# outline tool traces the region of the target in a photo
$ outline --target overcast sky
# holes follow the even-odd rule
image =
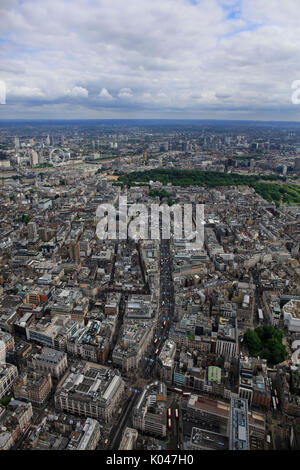
[[[292,104],[292,82],[300,79],[300,15],[299,0],[58,0],[0,0],[0,80],[7,85],[6,105],[0,105],[0,118],[204,118],[227,119],[300,120],[300,105]]]

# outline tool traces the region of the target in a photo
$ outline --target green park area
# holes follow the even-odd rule
[[[283,331],[276,326],[266,325],[262,327],[258,327],[254,330],[249,329],[244,335],[244,341],[247,345],[251,356],[266,359],[268,363],[274,365],[282,362],[286,359],[287,355],[286,347],[282,344],[283,336]]]
[[[279,175],[246,175],[234,173],[229,173],[193,170],[165,169],[151,169],[153,170],[133,172],[121,176],[118,181],[118,185],[126,186],[130,187],[139,184],[148,184],[152,181],[158,181],[165,185],[169,183],[175,186],[185,187],[192,186],[200,186],[209,188],[227,186],[237,186],[246,185],[253,188],[256,192],[266,200],[274,203],[278,206],[282,203],[294,205],[300,204],[300,186],[292,184],[279,184],[282,179]]]

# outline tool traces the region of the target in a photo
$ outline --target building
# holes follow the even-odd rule
[[[29,222],[27,226],[28,232],[28,238],[31,240],[35,240],[39,237],[38,236],[37,226],[35,222]]]
[[[15,382],[13,388],[15,397],[31,402],[37,406],[42,406],[46,401],[50,394],[52,387],[52,382],[51,375],[32,371],[28,371],[21,374]]]
[[[132,428],[126,427],[124,431],[123,436],[121,442],[119,446],[119,450],[131,450],[135,449],[135,445],[138,437],[138,432],[137,430]]]
[[[26,337],[28,341],[37,343],[44,346],[56,349],[65,350],[67,339],[73,336],[79,327],[79,325],[77,321],[71,319],[71,315],[55,315],[50,321],[44,318],[30,325],[26,330]]]
[[[252,402],[252,406],[259,407],[267,409],[270,409],[271,401],[271,396],[270,387],[268,382],[268,378],[262,374],[253,377],[253,389]]]
[[[190,442],[190,446],[192,450],[228,450],[228,440],[227,436],[194,427],[193,426]]]
[[[161,380],[168,383],[172,383],[173,378],[174,364],[174,360],[176,352],[176,345],[174,341],[170,340],[166,340],[160,353],[158,359],[157,364],[157,368],[159,376]]]
[[[6,361],[6,347],[5,343],[1,338],[0,341],[0,363],[5,363]]]
[[[112,358],[113,362],[116,366],[121,367],[123,372],[126,372],[137,369],[140,361],[151,341],[153,337],[153,333],[155,324],[153,320],[146,320],[138,319],[136,320],[128,320],[123,325],[122,333],[120,334],[119,339],[113,351]]]
[[[227,357],[225,358],[237,357],[239,353],[238,330],[237,325],[236,318],[227,319],[220,316],[219,321],[218,330],[216,342],[216,355]]]
[[[44,347],[40,354],[35,354],[30,362],[35,370],[42,372],[46,374],[50,373],[51,376],[57,378],[61,377],[63,373],[64,373],[68,366],[67,358],[67,354],[63,352],[54,350],[50,348]]]
[[[38,165],[39,161],[38,153],[36,151],[32,150],[30,154],[30,162],[31,166],[33,166]]]
[[[69,245],[69,256],[71,260],[79,261],[80,259],[80,243],[78,242],[71,242]]]
[[[87,325],[79,328],[67,341],[67,352],[79,356],[83,359],[92,362],[106,363],[107,358],[110,350],[117,324],[117,315],[109,315],[105,316],[102,314],[97,316],[97,319],[90,320]]]
[[[213,426],[219,433],[223,434],[227,433],[228,420],[229,412],[229,404],[218,400],[214,400],[202,397],[195,395],[191,395],[187,403],[186,411],[191,415],[191,417],[199,420],[204,423],[208,426]]]
[[[300,332],[300,300],[292,299],[284,305],[282,309],[283,313],[284,325],[288,330],[290,332]]]
[[[44,210],[48,209],[48,208],[52,207],[52,200],[50,199],[43,199],[38,202],[38,208]]]
[[[250,450],[249,439],[248,411],[248,400],[237,397],[232,397],[231,400],[230,412],[229,423],[229,450]]]
[[[14,382],[18,376],[18,369],[14,365],[6,363],[0,363],[0,400],[4,395],[8,394],[13,385]]]
[[[133,411],[133,426],[137,429],[147,434],[164,437],[166,436],[166,420],[167,422],[166,406],[167,390],[165,384],[156,380],[145,387]]]
[[[114,413],[124,391],[124,383],[120,375],[119,371],[97,364],[82,361],[71,367],[71,369],[62,379],[59,383],[54,397],[55,407],[73,414],[77,414],[94,418],[101,418],[108,422]]]
[[[294,169],[296,171],[300,171],[300,158],[296,158],[295,160]]]
[[[100,426],[99,422],[91,418],[87,418],[83,426],[82,431],[78,430],[72,432],[70,441],[66,449],[67,450],[95,450],[100,439],[101,435],[100,430]]]
[[[5,352],[8,352],[14,349],[14,343],[15,345],[14,337],[13,335],[0,329],[0,358],[0,362],[5,362],[5,354],[3,361],[1,358],[4,355],[3,350],[4,348]]]
[[[253,371],[252,364],[251,360],[247,358],[242,358],[244,359],[240,359],[240,368],[238,388],[238,394],[240,398],[248,399],[249,406],[251,404],[253,395]]]
[[[0,407],[0,450],[9,450],[17,441],[20,437],[26,430],[30,424],[33,413],[31,403],[26,403],[16,400],[12,399],[6,407]]]

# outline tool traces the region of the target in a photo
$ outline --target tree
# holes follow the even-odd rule
[[[23,214],[22,217],[22,222],[26,224],[26,225],[28,224],[30,220],[30,216],[25,214]]]
[[[251,355],[256,357],[258,356],[267,360],[267,362],[274,365],[284,361],[286,359],[287,355],[286,347],[282,343],[283,335],[283,331],[276,326],[270,325],[265,325],[265,326],[256,328],[255,330],[247,330],[244,336],[244,340],[248,347]]]
[[[261,345],[262,347],[261,341],[256,331],[252,330],[249,330],[245,333],[244,338],[244,339],[249,349],[250,354],[255,356],[258,355],[258,354],[261,349]]]

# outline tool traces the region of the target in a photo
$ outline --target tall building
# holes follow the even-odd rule
[[[28,237],[30,240],[34,240],[38,238],[37,226],[35,222],[29,222],[27,226],[28,230]]]
[[[80,243],[78,242],[71,242],[69,245],[69,256],[71,260],[74,260],[79,261],[80,259]]]
[[[30,156],[30,162],[31,166],[33,166],[38,165],[39,161],[39,159],[38,155],[36,151],[32,150]]]
[[[18,137],[15,137],[14,140],[15,150],[19,150],[20,148],[20,142]]]
[[[295,163],[294,168],[295,171],[300,171],[300,159],[299,157],[295,159]]]

